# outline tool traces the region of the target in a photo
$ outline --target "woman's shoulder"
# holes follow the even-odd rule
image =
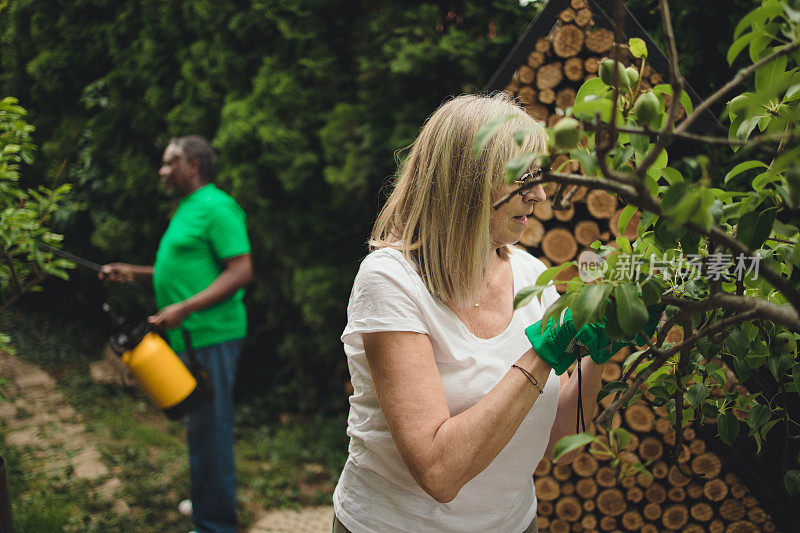
[[[383,247],[370,251],[364,258],[361,263],[361,270],[372,270],[388,268],[393,269],[405,269],[407,265],[410,266],[408,262],[401,251],[390,247]]]
[[[359,268],[358,274],[357,278],[372,278],[377,277],[393,279],[404,283],[411,282],[417,275],[413,265],[406,259],[401,251],[390,247],[382,247],[372,251],[364,257]]]
[[[512,264],[523,270],[527,274],[538,276],[548,268],[541,260],[535,257],[528,252],[516,246],[509,246],[509,257],[512,262]]]

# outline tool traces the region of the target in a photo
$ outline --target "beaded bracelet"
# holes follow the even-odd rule
[[[511,367],[516,368],[523,372],[523,373],[530,383],[543,395],[543,387],[539,383],[537,379],[531,373],[525,369],[515,364],[512,364]]]

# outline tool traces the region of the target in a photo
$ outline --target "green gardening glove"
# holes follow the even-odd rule
[[[547,362],[559,375],[566,371],[575,360],[579,356],[600,352],[607,345],[609,341],[601,324],[586,324],[576,331],[570,308],[566,309],[559,324],[551,318],[542,332],[540,320],[525,330],[526,335],[530,341],[537,355]]]
[[[538,356],[549,364],[555,371],[557,375],[563,374],[576,359],[575,355],[566,352],[576,332],[571,316],[571,312],[568,308],[564,313],[562,323],[557,323],[551,317],[543,331],[541,327],[541,320],[525,329],[525,333]]]

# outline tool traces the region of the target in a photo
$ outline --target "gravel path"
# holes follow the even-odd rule
[[[7,353],[0,352],[0,376],[10,381],[2,388],[9,401],[0,403],[0,418],[4,423],[7,431],[5,437],[8,444],[23,448],[28,452],[45,461],[49,475],[56,479],[65,474],[103,483],[96,489],[120,515],[129,512],[129,505],[115,494],[122,484],[119,479],[109,476],[109,469],[103,462],[81,420],[81,416],[72,408],[58,390],[52,377],[37,366]],[[332,528],[333,506],[304,507],[298,510],[265,510],[259,511],[247,533],[283,532],[288,533],[330,533]],[[113,381],[120,376],[114,369],[102,368],[102,364],[92,368],[93,377],[102,381]],[[102,379],[98,374],[109,374],[111,378]]]
[[[255,519],[248,533],[282,532],[287,533],[330,533],[332,529],[333,511],[333,506],[321,506],[304,508],[297,510],[276,510],[266,511]]]
[[[56,387],[52,377],[35,365],[0,351],[0,375],[9,380],[3,390],[9,401],[0,403],[0,416],[7,431],[5,438],[7,443],[24,449],[46,463],[46,474],[54,479],[67,475],[99,482],[106,480],[96,490],[120,513],[128,512],[129,506],[115,495],[117,488],[121,486],[121,480],[109,476],[109,470],[102,460],[83,424],[80,416],[68,403]]]

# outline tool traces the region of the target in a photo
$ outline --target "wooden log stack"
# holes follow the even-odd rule
[[[774,522],[739,480],[690,428],[683,429],[683,442],[678,461],[694,475],[690,478],[685,477],[670,456],[676,440],[663,408],[653,408],[642,401],[614,417],[613,425],[628,428],[632,438],[623,454],[627,460],[648,463],[652,476],[638,474],[620,478],[608,459],[583,450],[571,465],[555,466],[547,459],[538,465],[534,479],[538,501],[539,526],[541,531],[680,531],[721,533],[777,530]],[[595,25],[596,19],[587,0],[571,0],[558,17],[548,35],[537,39],[524,64],[519,66],[505,91],[517,99],[532,116],[553,127],[574,103],[577,90],[584,81],[596,77],[600,60],[611,55],[614,46],[613,30]],[[571,186],[561,191],[563,197],[570,200],[571,208],[562,211],[554,210],[550,202],[537,203],[520,243],[549,266],[572,260],[596,240],[609,244],[622,234],[633,240],[640,218],[637,212],[622,233],[617,224],[624,205],[606,192]],[[620,379],[627,350],[621,350],[603,369],[603,382]],[[560,155],[552,164],[552,169],[580,173],[579,164]],[[647,65],[642,80],[645,89],[662,82],[662,75]],[[556,277],[557,281],[571,278],[577,271],[571,266]],[[683,335],[676,327],[668,336],[669,342],[679,342]],[[631,58],[624,46],[620,46],[623,63],[630,64]],[[556,184],[544,186],[549,199],[556,194]],[[600,402],[604,408],[612,401],[613,395]],[[563,292],[565,283],[556,285]]]
[[[687,478],[674,463],[670,454],[676,441],[672,425],[667,421],[664,407],[652,409],[647,403],[639,402],[614,419],[613,426],[626,428],[631,433],[631,440],[623,453],[625,460],[649,463],[652,477],[641,473],[632,474],[620,479],[617,471],[611,467],[611,460],[588,450],[581,451],[570,465],[554,465],[547,458],[538,465],[534,478],[539,505],[538,510],[540,531],[644,531],[745,532],[776,531],[776,525],[757,500],[733,473],[727,470],[720,457],[708,450],[705,443],[691,427],[684,428],[682,434],[683,446],[678,460],[693,476]],[[621,364],[629,352],[625,348],[611,359],[604,368],[604,383],[621,377]],[[600,405],[605,408],[613,399],[613,395],[604,398]]]

